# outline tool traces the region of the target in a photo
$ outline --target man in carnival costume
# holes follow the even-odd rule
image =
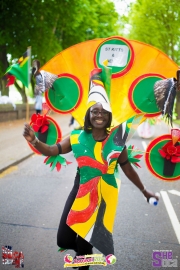
[[[35,135],[30,125],[26,124],[24,130],[23,134],[26,140],[32,144],[41,154],[48,156],[54,156],[72,151],[78,163],[78,167],[73,188],[66,202],[61,218],[57,236],[57,245],[65,249],[71,249],[75,251],[77,255],[93,254],[93,247],[97,248],[104,255],[114,254],[114,247],[112,234],[118,199],[118,193],[120,186],[120,182],[118,178],[118,169],[121,168],[130,181],[132,181],[148,200],[153,196],[158,200],[157,196],[153,193],[146,190],[138,175],[129,162],[126,146],[126,142],[134,117],[123,123],[115,127],[111,127],[112,117],[112,112],[108,96],[105,90],[105,85],[102,78],[102,69],[95,69],[91,72],[90,83],[90,88],[88,98],[88,108],[85,115],[84,126],[84,130],[76,130],[72,131],[70,136],[58,143],[50,146],[38,140]],[[79,269],[89,269],[89,265],[79,267]]]

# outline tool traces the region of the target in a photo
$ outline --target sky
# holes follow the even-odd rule
[[[124,15],[122,14],[126,13],[126,11],[128,7],[128,6],[131,2],[135,2],[135,0],[112,0],[114,3],[117,11],[120,15]]]
[[[112,2],[114,2],[116,10],[120,15],[120,16],[124,15],[128,15],[128,10],[129,4],[136,1],[137,0],[112,0]],[[127,25],[124,25],[124,27],[123,31],[124,35],[127,35],[129,32],[131,26],[129,24],[125,24]]]

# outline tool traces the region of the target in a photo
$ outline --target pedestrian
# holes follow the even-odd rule
[[[83,130],[75,130],[71,132],[71,135],[55,145],[47,145],[39,141],[29,124],[25,124],[23,136],[29,142],[40,152],[46,156],[54,156],[72,151],[78,163],[77,173],[75,178],[74,185],[67,199],[60,221],[57,237],[57,243],[59,247],[74,250],[78,256],[93,253],[93,246],[106,256],[114,253],[113,239],[112,234],[117,204],[118,199],[119,181],[117,176],[119,166],[127,177],[141,192],[146,197],[147,201],[152,197],[159,199],[152,191],[148,191],[141,181],[138,175],[131,165],[128,159],[128,155],[125,143],[127,138],[129,121],[125,127],[124,124],[112,128],[112,114],[110,104],[106,93],[103,86],[95,84],[99,80],[98,73],[94,72],[91,81],[88,102],[88,108],[85,115]],[[88,265],[77,268],[80,269],[89,269]]]
[[[69,124],[69,127],[72,127],[72,130],[76,130],[81,129],[81,127],[79,123],[75,120],[73,116],[71,116]]]
[[[37,94],[35,98],[35,106],[36,114],[41,114],[42,110],[42,95],[41,94]]]
[[[69,124],[69,128],[70,127],[74,124],[74,120],[75,120],[73,116],[71,116]]]

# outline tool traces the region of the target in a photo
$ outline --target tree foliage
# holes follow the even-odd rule
[[[138,0],[132,4],[128,16],[130,27],[130,31],[128,37],[132,39],[138,40],[152,45],[158,48],[168,55],[173,60],[177,63],[180,63],[180,56],[179,52],[180,40],[180,32],[179,23],[180,9],[179,0]]]
[[[124,25],[129,25],[129,32],[126,37],[128,38],[141,41],[151,45],[158,48],[169,56],[173,60],[180,65],[180,55],[179,51],[180,45],[180,29],[179,25],[180,9],[179,0],[136,0],[136,2],[131,3],[128,15],[123,17]],[[176,109],[175,110],[180,119],[180,92],[177,95]]]
[[[10,0],[1,0],[0,7],[0,64],[0,77],[2,77],[5,71],[10,64],[12,64],[12,60],[17,59],[22,55],[28,46],[31,46],[32,50],[32,58],[36,58],[39,59],[42,65],[63,49],[85,40],[100,37],[109,37],[107,36],[118,34],[118,20],[119,16],[115,10],[114,4],[109,0],[101,1],[97,0],[92,1],[90,0],[18,0],[13,2]],[[2,80],[0,80],[0,90],[4,92],[4,85]],[[11,55],[11,60],[8,59],[7,55]]]

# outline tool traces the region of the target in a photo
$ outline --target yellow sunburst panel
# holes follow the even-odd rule
[[[134,61],[128,71],[120,77],[112,78],[111,85],[111,104],[115,123],[120,123],[135,115],[136,113],[131,106],[128,97],[128,92],[132,82],[140,76],[144,74],[157,73],[167,78],[176,77],[176,72],[178,68],[177,64],[171,60],[168,56],[156,48],[141,42],[131,40],[127,40],[133,49],[134,55]],[[80,80],[83,90],[83,95],[81,103],[77,109],[71,113],[82,126],[84,122],[84,115],[87,109],[87,102],[89,86],[89,78],[91,70],[96,67],[94,61],[97,48],[108,39],[97,39],[80,43],[69,48],[61,52],[55,56],[41,68],[41,69],[58,75],[64,73],[72,74]],[[120,38],[122,37],[111,37],[110,39]]]
[[[137,78],[143,74],[156,73],[161,75],[167,78],[176,77],[176,72],[178,68],[177,64],[171,60],[168,56],[156,48],[147,44],[141,42],[135,41],[129,41],[133,48],[135,57],[134,62],[131,68],[123,77],[117,78],[112,79],[111,86],[113,90],[111,93],[111,102],[115,119],[119,122],[123,122],[136,114],[134,110],[130,107],[128,96],[128,91],[133,81]],[[114,89],[116,89],[116,93],[115,95]]]
[[[96,40],[86,41],[68,48],[55,56],[42,67],[41,69],[52,73],[58,75],[64,73],[68,73],[72,74],[78,78],[79,78],[83,88],[83,94],[82,101],[80,105],[72,114],[79,123],[79,124],[83,126],[84,120],[84,115],[87,109],[87,104],[89,85],[89,79],[91,70],[94,69],[94,64],[93,60],[95,51],[97,47],[102,41],[102,39],[98,39]]]
[[[108,185],[102,178],[101,183],[101,190],[103,198],[106,204],[106,207],[103,220],[104,225],[108,231],[113,232],[113,228],[116,211],[118,200],[118,189],[113,187],[113,186]]]
[[[86,111],[88,109],[95,104],[97,103],[94,101],[90,101],[86,106]]]

